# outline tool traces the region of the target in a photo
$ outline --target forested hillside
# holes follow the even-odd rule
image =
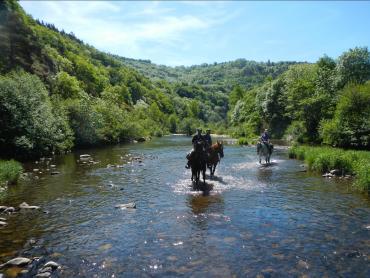
[[[239,85],[247,89],[249,89],[262,82],[267,78],[275,78],[288,69],[290,65],[296,64],[296,62],[258,62],[241,59],[229,62],[209,64],[195,65],[188,67],[182,66],[172,67],[154,64],[147,60],[139,60],[117,57],[127,64],[132,66],[145,76],[155,80],[164,79],[172,83],[178,82],[183,83],[200,85],[208,91],[219,91],[228,93],[234,86]]]
[[[52,25],[35,20],[26,14],[16,1],[0,1],[0,51],[0,130],[0,150],[3,155],[15,153],[20,156],[39,155],[51,152],[65,152],[76,146],[84,146],[117,142],[148,135],[160,135],[171,132],[181,132],[192,133],[196,126],[210,125],[221,130],[226,127],[226,115],[228,108],[228,97],[220,92],[207,92],[201,87],[195,84],[171,84],[164,80],[153,81],[126,65],[123,60],[102,52],[84,43],[73,34],[68,34]]]
[[[273,136],[279,138],[285,136],[285,138],[303,143],[322,143],[338,147],[370,149],[370,81],[370,54],[367,48],[356,47],[345,52],[336,60],[326,56],[321,57],[315,64],[305,64],[293,65],[284,73],[274,80],[268,80],[263,84],[250,90],[235,89],[230,96],[230,122],[234,127],[234,133],[240,136],[252,137],[259,133],[262,128],[269,128]]]
[[[27,15],[15,0],[0,1],[0,152],[5,156],[32,156],[53,152],[60,153],[79,147],[119,142],[145,136],[158,136],[172,132],[192,133],[197,126],[209,127],[215,132],[227,132],[239,137],[255,137],[265,128],[270,128],[274,138],[284,137],[302,142],[324,143],[337,146],[368,148],[370,127],[370,84],[366,83],[370,76],[370,56],[367,48],[354,48],[342,54],[337,60],[324,56],[316,63],[273,62],[261,63],[241,59],[231,62],[209,64],[187,67],[172,67],[155,65],[149,61],[124,58],[102,52],[78,39],[74,34],[69,34],[51,24],[38,21]]]

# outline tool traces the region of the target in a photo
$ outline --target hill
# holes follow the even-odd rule
[[[262,62],[250,61],[243,59],[239,59],[234,61],[219,63],[196,65],[187,67],[183,66],[171,67],[163,65],[157,65],[148,60],[137,60],[115,56],[120,60],[136,69],[144,75],[154,80],[159,80],[163,79],[169,82],[174,83],[178,82],[182,83],[199,85],[210,91],[219,91],[229,93],[237,84],[247,89],[251,89],[255,85],[260,84],[267,78],[275,78],[288,69],[292,65],[297,64],[297,62]]]

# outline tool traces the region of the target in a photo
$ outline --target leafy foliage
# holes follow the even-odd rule
[[[4,161],[5,160],[0,160],[0,184],[5,183],[13,184],[17,183],[19,177],[23,170],[23,168],[20,163],[14,160]]]

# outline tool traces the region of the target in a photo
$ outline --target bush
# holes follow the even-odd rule
[[[248,145],[248,139],[244,137],[242,137],[238,139],[238,144],[241,145]]]
[[[341,149],[326,147],[293,146],[289,151],[289,157],[304,160],[310,170],[321,173],[324,173],[330,170],[335,169],[340,170],[342,174],[354,174],[356,178],[353,184],[355,187],[363,191],[370,191],[370,152],[364,151],[345,150]]]
[[[13,184],[17,183],[19,177],[23,170],[23,169],[20,163],[14,160],[6,161],[0,160],[0,184],[2,183],[6,183]]]

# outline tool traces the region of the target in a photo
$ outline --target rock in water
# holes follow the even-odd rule
[[[9,207],[6,206],[0,206],[0,212],[4,211]]]
[[[38,209],[41,207],[37,206],[31,206],[29,205],[25,202],[24,202],[20,204],[19,207],[21,209]]]
[[[0,221],[0,226],[4,226],[8,224],[7,223],[3,221]]]
[[[334,169],[330,171],[330,174],[335,175],[340,175],[341,173],[342,172],[338,169]]]
[[[57,175],[61,173],[57,171],[56,171],[54,171],[49,174],[53,175]]]
[[[45,267],[41,269],[37,272],[39,273],[43,273],[48,272],[50,273],[54,270],[50,267]]]
[[[15,208],[13,207],[8,207],[3,211],[6,213],[11,213],[15,212]]]
[[[46,278],[51,276],[51,273],[49,272],[44,272],[42,273],[38,273],[36,276],[36,277],[41,278]]]
[[[18,266],[23,266],[28,264],[32,261],[30,259],[22,257],[20,257],[12,259],[5,263],[1,265],[0,264],[0,269],[5,267]]]
[[[81,156],[80,154],[80,159],[83,160],[87,160],[91,158],[91,155],[87,154],[82,154]]]
[[[57,269],[60,265],[57,263],[53,261],[51,261],[47,262],[44,266],[44,268],[51,267],[53,269]]]
[[[120,209],[136,209],[136,205],[133,201],[132,203],[122,204],[116,205],[115,208]]]
[[[146,138],[144,137],[140,137],[136,139],[138,142],[145,142],[146,140]]]

